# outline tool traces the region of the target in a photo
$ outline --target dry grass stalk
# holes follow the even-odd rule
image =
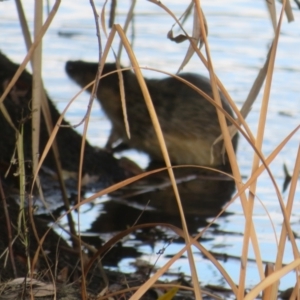
[[[195,36],[190,37],[185,33],[190,42],[188,53],[181,66],[182,67],[187,63],[191,55],[195,52],[209,71],[214,94],[214,99],[207,98],[208,101],[213,101],[216,106],[228,155],[231,163],[238,191],[224,209],[230,205],[236,198],[240,197],[246,221],[244,233],[244,239],[241,262],[239,286],[237,288],[234,283],[223,267],[219,263],[197,240],[202,235],[206,228],[193,238],[189,236],[178,190],[161,129],[139,65],[129,42],[125,34],[131,20],[135,2],[133,1],[124,29],[118,25],[113,25],[103,52],[99,64],[99,71],[94,82],[94,92],[97,88],[98,81],[101,77],[101,72],[116,33],[118,34],[121,40],[117,56],[119,62],[122,47],[125,48],[137,77],[141,88],[159,140],[179,208],[183,226],[183,230],[164,224],[145,224],[138,226],[134,226],[117,235],[95,254],[90,264],[107,248],[131,232],[141,227],[157,225],[168,227],[180,236],[185,238],[186,243],[184,247],[157,272],[135,292],[131,299],[139,299],[172,264],[186,251],[188,252],[190,266],[193,278],[194,290],[197,299],[202,299],[201,291],[198,287],[198,279],[191,249],[192,244],[207,257],[216,267],[231,287],[237,299],[254,299],[260,292],[264,290],[263,299],[277,299],[278,289],[278,283],[281,277],[293,270],[298,270],[300,262],[298,250],[289,222],[292,209],[298,175],[300,171],[300,152],[298,152],[291,183],[287,204],[284,205],[281,195],[270,170],[269,166],[290,138],[298,131],[299,127],[295,128],[272,152],[266,159],[261,152],[270,91],[280,28],[284,11],[288,14],[289,20],[292,19],[289,1],[284,1],[278,24],[276,25],[276,14],[274,1],[270,5],[272,21],[275,32],[275,37],[271,53],[263,70],[265,72],[268,64],[267,76],[257,136],[254,138],[245,121],[246,114],[238,112],[232,100],[214,73],[212,61],[206,35],[207,25],[199,2],[195,0],[194,29],[194,34],[201,32],[207,57],[207,61],[203,56],[194,40]],[[260,174],[266,169],[272,181],[280,203],[284,220],[280,237],[275,267],[273,271],[265,277],[255,229],[252,222],[252,214],[256,191],[256,184]],[[243,184],[242,180],[231,143],[231,136],[228,130],[225,119],[226,115],[220,104],[219,94],[217,87],[225,94],[233,109],[237,112],[238,120],[231,121],[245,137],[254,151],[252,171],[250,178]],[[28,44],[28,53],[18,71],[10,82],[0,100],[0,105],[16,81],[21,72],[25,67],[49,26],[61,1],[56,1],[52,11],[44,25],[37,25],[36,32],[36,39],[32,45]],[[244,297],[248,250],[250,239],[253,245],[259,274],[262,281]],[[109,193],[156,172],[160,172],[164,168],[139,175],[100,191],[69,209],[57,221],[72,211],[102,195]],[[66,107],[56,125],[52,131],[48,143],[35,167],[34,182],[38,177],[38,173],[45,158],[52,145],[64,115],[67,110],[76,97],[76,95]],[[41,53],[35,50],[36,55],[34,66],[34,84],[39,87],[33,97],[34,101],[39,98],[43,89],[40,80],[41,68],[40,64],[41,58]],[[289,237],[294,251],[294,261],[283,267],[282,262],[287,234]],[[168,14],[174,18],[182,29],[180,22],[169,9],[156,0],[150,1],[163,8]],[[21,178],[25,176],[24,166],[20,162],[20,187],[25,185]],[[84,123],[84,138],[85,138],[89,120],[89,107]],[[33,264],[37,261],[46,233],[40,241],[40,246],[36,253]],[[22,162],[22,142],[21,137],[18,152],[19,161]],[[264,79],[262,74],[256,87],[254,84],[257,94]],[[299,295],[298,280],[292,296]],[[84,144],[82,144],[82,154],[80,164],[80,170],[82,170],[82,163],[84,151]],[[104,9],[101,15],[102,24],[105,24]],[[81,171],[79,176],[78,193],[80,194]],[[124,114],[125,124],[128,124],[125,110]],[[125,109],[125,96],[123,95],[123,106]],[[120,83],[122,87],[122,78],[120,69]],[[39,123],[37,118],[33,127]],[[88,295],[84,294],[82,298],[86,299]],[[247,198],[246,189],[250,190]],[[90,105],[92,103],[93,93],[92,93]],[[0,109],[5,112],[5,106]],[[251,104],[246,112],[250,111]],[[103,31],[106,32],[105,25]],[[244,129],[239,125],[243,125]]]
[[[56,0],[56,1],[49,15],[49,16],[42,27],[39,33],[37,34],[36,39],[32,45],[31,46],[27,54],[24,59],[19,68],[5,90],[0,99],[0,104],[2,104],[4,100],[12,88],[15,84],[17,80],[31,58],[34,51],[39,44],[44,35],[48,29],[59,7],[61,1],[60,0]]]
[[[36,172],[36,168],[38,163],[39,145],[40,130],[41,114],[41,102],[43,90],[42,79],[41,81],[42,71],[42,39],[41,39],[33,53],[32,59],[33,73],[33,80],[32,103],[32,152],[33,172]],[[35,2],[34,27],[34,40],[36,40],[38,33],[41,29],[43,22],[43,1]],[[41,186],[39,180],[36,185]]]
[[[154,128],[157,135],[166,165],[168,169],[169,174],[172,184],[179,209],[180,214],[185,235],[185,240],[188,245],[190,240],[183,210],[174,175],[173,171],[171,167],[171,163],[166,146],[161,128],[149,93],[145,82],[136,59],[129,43],[121,27],[117,25],[115,25],[116,30],[120,36],[123,42],[125,48],[129,57],[139,83],[151,118],[153,123]],[[197,287],[199,282],[198,278],[191,248],[187,249],[189,261],[195,290],[196,299],[202,299],[200,291]],[[130,298],[135,299],[139,299],[145,291],[142,287]]]
[[[40,109],[41,109],[45,119],[48,132],[50,136],[53,129],[53,125],[50,114],[50,111],[46,97],[41,76],[41,46],[40,44],[34,52],[34,57],[38,52],[37,58],[32,59],[31,63],[33,71],[33,102],[32,106],[33,110],[32,127],[36,129],[32,131],[33,143],[32,149],[33,151],[33,172],[36,176],[36,185],[38,188],[40,197],[46,209],[48,206],[43,196],[42,187],[38,175],[39,170],[37,169],[39,157],[35,153],[39,153],[39,137],[40,115]],[[55,140],[52,145],[52,148],[55,160],[58,178],[60,183],[63,201],[67,210],[70,208],[69,202],[65,185],[63,178],[63,173],[59,157],[58,147]],[[17,0],[16,4],[19,18],[27,50],[28,52],[32,46],[32,41],[27,22],[21,1]],[[38,45],[39,41],[43,41],[40,36],[38,40],[38,34],[41,30],[42,24],[42,8],[43,10],[42,2],[36,3],[38,7],[35,12],[35,19],[37,24],[35,27],[35,41]],[[76,234],[74,223],[71,215],[67,216],[70,230],[72,234],[71,237]],[[52,12],[53,18],[58,8],[52,7],[55,8]],[[76,241],[74,239],[72,244],[76,245]],[[31,220],[32,222],[32,216],[30,213]],[[37,105],[36,109],[33,105]],[[34,59],[37,61],[34,64]],[[37,233],[35,238],[38,238]]]
[[[235,179],[237,188],[239,192],[240,192],[241,184],[242,180],[237,163],[231,141],[231,139],[226,123],[225,117],[221,112],[217,111],[220,125],[224,139],[225,145],[228,155],[233,174]],[[214,98],[216,102],[220,105],[221,103],[219,93],[217,89],[217,86],[214,73],[213,68],[210,52],[207,40],[204,34],[204,41],[205,47],[208,63],[208,69],[212,86]],[[238,298],[242,297],[244,293],[245,282],[247,250],[244,249],[241,260],[240,278],[238,292]],[[240,196],[243,208],[245,214],[247,206],[247,201],[245,193],[240,193]],[[250,224],[249,229],[249,233],[250,235],[251,221],[250,216],[247,217],[246,213],[246,223]],[[195,1],[195,2],[199,15],[201,10],[199,2]],[[256,243],[256,238],[253,234],[256,233],[252,230],[252,236],[251,236],[254,241],[253,243]],[[204,27],[203,20],[199,20],[203,30]]]

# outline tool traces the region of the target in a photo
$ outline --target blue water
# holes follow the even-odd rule
[[[215,71],[238,106],[241,106],[264,60],[273,35],[272,27],[264,1],[204,0],[202,6],[207,19],[209,31],[209,43]],[[98,46],[92,10],[88,2],[64,0],[52,24],[43,41],[43,77],[46,89],[61,111],[68,102],[80,89],[68,79],[64,71],[65,61],[80,59],[96,61],[98,57]],[[300,51],[300,11],[294,8],[296,22],[289,24],[284,19],[277,55],[263,148],[263,152],[266,156],[299,124],[300,116],[299,96],[300,92]],[[136,8],[134,50],[140,65],[175,73],[182,62],[188,43],[176,44],[169,41],[166,36],[174,21],[158,7],[146,1],[138,1]],[[16,62],[21,62],[26,52],[13,0],[0,2],[0,49]],[[257,199],[255,203],[254,220],[263,260],[272,261],[276,258],[277,247],[272,226],[261,204]],[[276,234],[279,235],[282,222],[282,216],[274,189],[267,174],[261,174],[257,188],[257,196],[267,209],[275,227]],[[88,138],[91,143],[100,147],[104,145],[110,130],[110,125],[98,104],[94,103],[88,134]],[[284,179],[282,168],[284,161],[292,172],[299,141],[299,133],[284,148],[271,165],[271,169],[280,188]],[[243,239],[242,235],[224,235],[216,235],[212,241],[202,243],[206,248],[217,252],[240,256]],[[240,203],[237,199],[227,210],[234,213],[216,221],[225,232],[243,233],[244,219]],[[221,277],[208,261],[196,255],[201,283],[220,284]],[[238,161],[242,174],[246,176],[250,174],[253,154],[247,142],[241,138],[238,150]],[[82,94],[74,103],[67,114],[67,119],[73,124],[78,123],[84,115],[89,98],[88,94]],[[262,93],[260,94],[247,119],[248,126],[256,133]],[[222,264],[234,281],[238,283],[240,261],[229,261]],[[295,232],[299,232],[299,189],[298,187],[293,208],[292,227]],[[169,1],[163,1],[178,17],[183,12],[189,1]],[[255,265],[250,263],[247,272],[247,287],[254,286],[259,279]],[[195,55],[184,70],[206,74],[205,70]],[[119,5],[116,22],[123,24],[129,0]],[[144,167],[147,163],[146,156],[131,151],[125,153]],[[33,19],[33,1],[26,0],[25,9],[31,28]],[[182,258],[173,267],[176,271],[178,267],[183,272],[189,273],[188,261]],[[295,274],[288,274],[281,282],[281,289],[288,288],[295,279]],[[147,252],[142,258],[153,263],[157,256],[150,251],[146,245],[139,248]],[[167,248],[166,253],[175,253],[182,249],[180,245],[174,244]],[[288,242],[284,262],[290,262],[293,257]],[[119,266],[124,270],[131,270],[130,260],[124,260]],[[88,220],[82,218],[82,230],[88,229]],[[145,76],[162,76],[157,73],[148,71]],[[58,32],[71,33],[72,37],[60,36]],[[95,3],[100,13],[102,0]],[[255,258],[250,246],[249,258]],[[157,264],[163,264],[165,259],[161,257]],[[187,30],[191,30],[191,22],[186,25]],[[159,249],[164,245],[159,243],[154,248]],[[126,54],[121,61],[127,64]],[[214,235],[208,231],[207,236]]]

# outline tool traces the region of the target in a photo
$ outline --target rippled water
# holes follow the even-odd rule
[[[273,35],[272,27],[264,1],[204,0],[202,5],[209,26],[209,43],[215,71],[236,103],[241,106],[264,60]],[[67,77],[64,71],[65,61],[80,59],[96,61],[98,57],[98,47],[93,15],[89,2],[64,0],[52,24],[45,37],[43,45],[43,77],[47,91],[61,111],[79,89]],[[300,76],[300,11],[294,8],[296,22],[289,24],[284,19],[277,55],[263,148],[263,152],[266,156],[299,124],[300,114],[299,98],[300,90],[299,80]],[[140,65],[161,69],[170,72],[176,72],[185,54],[187,43],[174,44],[165,37],[174,22],[160,8],[146,1],[138,1],[136,9],[134,50]],[[224,232],[215,236],[211,231],[207,236],[215,238],[202,244],[208,249],[217,252],[240,257],[243,238],[244,219],[240,203],[236,201],[227,210],[232,213],[216,221]],[[25,54],[25,48],[14,3],[10,1],[0,2],[0,49],[16,62],[21,62]],[[267,261],[274,261],[277,252],[276,239],[269,219],[258,199],[255,204],[254,221],[260,243],[262,258]],[[274,224],[277,237],[280,232],[282,217],[274,189],[267,174],[262,174],[257,187],[257,196],[268,210]],[[96,102],[93,108],[88,137],[93,145],[104,146],[111,126]],[[271,169],[280,188],[284,179],[282,166],[285,161],[288,167],[292,171],[299,141],[298,133],[281,152],[271,165]],[[247,143],[241,138],[238,150],[238,161],[242,174],[247,177],[250,173],[253,153]],[[201,257],[197,255],[200,279],[203,283],[220,284],[221,278],[212,266]],[[67,119],[75,125],[84,115],[89,96],[85,94],[78,98],[67,114]],[[252,132],[256,132],[262,94],[260,94],[247,120]],[[239,260],[230,260],[222,263],[234,281],[238,282],[240,264]],[[164,3],[178,16],[183,12],[189,1],[164,1]],[[292,218],[294,232],[299,232],[299,189],[297,189]],[[206,74],[205,69],[195,56],[184,70]],[[254,265],[249,264],[247,276],[247,287],[253,286],[258,280],[258,274]],[[123,24],[127,8],[128,1],[120,3],[116,22]],[[130,150],[127,154],[143,166],[147,165],[147,158]],[[189,273],[187,260],[182,258],[171,268]],[[29,22],[32,26],[33,13],[32,1],[26,0],[25,8]],[[294,280],[294,274],[290,274],[281,281],[281,288],[289,287]],[[173,244],[166,249],[168,254],[179,252],[180,246]],[[292,253],[288,243],[284,261],[286,263],[292,260]],[[146,253],[143,258],[152,262],[156,260],[155,252],[150,255]],[[130,260],[125,260],[119,265],[126,270],[130,270],[129,264]],[[139,250],[152,253],[148,246],[141,246]],[[157,73],[148,71],[145,76],[162,76]],[[154,246],[156,251],[164,245],[158,243]],[[100,12],[102,1],[97,1],[97,6]],[[251,247],[249,257],[254,258]],[[159,264],[164,263],[164,258],[160,258]],[[190,31],[191,25],[187,24],[186,28]],[[125,57],[123,63],[128,63]]]

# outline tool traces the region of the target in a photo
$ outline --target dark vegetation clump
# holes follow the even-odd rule
[[[32,88],[32,76],[26,71],[24,71],[13,88],[8,95],[3,103],[13,123],[18,130],[23,132],[24,148],[24,155],[26,166],[31,169],[32,147],[32,132],[31,117],[34,112],[31,110]],[[106,151],[92,147],[86,140],[83,167],[83,174],[98,175],[104,186],[121,180],[125,178],[124,172],[114,157]],[[77,172],[78,170],[80,153],[81,149],[82,136],[70,127],[63,127],[59,129],[56,137],[62,169],[71,172]],[[15,152],[16,144],[16,133],[4,117],[0,112],[0,167],[4,173],[8,168]],[[0,53],[0,93],[1,95],[12,78],[20,65],[12,63],[7,57]],[[49,136],[43,115],[42,114],[40,126],[40,154],[49,140]],[[50,109],[50,113],[54,126],[61,115],[47,96],[47,103]],[[51,150],[45,159],[44,166],[49,168],[55,171],[55,163]],[[62,125],[69,125],[66,121],[62,121]],[[15,153],[14,158],[18,159]]]

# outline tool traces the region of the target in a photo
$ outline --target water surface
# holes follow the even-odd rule
[[[240,108],[256,76],[265,59],[273,34],[272,27],[264,1],[206,0],[202,3],[209,27],[209,44],[216,74]],[[55,18],[43,41],[43,77],[47,91],[61,111],[68,102],[80,89],[70,81],[64,71],[65,61],[80,59],[91,61],[96,61],[98,57],[98,46],[94,19],[91,8],[87,2],[63,0]],[[299,27],[300,13],[295,7],[294,12],[296,22],[289,24],[284,20],[278,48],[263,147],[263,153],[267,156],[299,123],[300,116],[299,101],[300,87],[299,83],[300,73],[300,31]],[[175,44],[165,38],[174,21],[158,7],[146,1],[138,1],[136,8],[134,50],[140,65],[176,73],[185,54],[188,43]],[[263,260],[274,261],[277,251],[276,238],[269,218],[260,202],[265,206],[272,220],[278,238],[282,222],[282,216],[275,191],[267,174],[262,174],[258,182],[254,213],[254,223],[256,228]],[[222,231],[217,233],[212,229],[205,234],[207,240],[202,243],[207,249],[217,252],[240,257],[243,240],[244,218],[239,200],[237,200],[226,209],[230,214],[216,221]],[[1,51],[20,64],[26,53],[14,1],[0,2]],[[93,107],[88,137],[91,143],[100,147],[104,146],[110,130],[110,124],[96,101]],[[284,180],[283,163],[292,171],[299,142],[299,133],[284,148],[271,165],[271,170],[280,189]],[[221,284],[222,278],[212,265],[197,253],[196,257],[199,268],[199,277],[202,283]],[[241,138],[237,155],[242,175],[248,177],[251,171],[253,152],[245,140]],[[73,124],[78,123],[84,115],[89,98],[88,94],[82,94],[74,103],[67,114],[67,119]],[[147,245],[140,244],[138,251],[146,253],[142,258],[152,263],[156,261],[157,256],[156,252],[164,246],[164,242],[156,242],[153,249]],[[256,133],[262,94],[261,92],[247,119],[248,124],[254,134]],[[240,263],[238,259],[221,263],[234,281],[238,283]],[[96,201],[98,207],[82,217],[82,232],[90,227],[89,220],[97,215],[107,198]],[[299,189],[297,189],[292,217],[292,227],[295,232],[299,232]],[[166,1],[164,2],[178,17],[184,11],[188,1]],[[247,286],[251,287],[259,281],[258,273],[254,264],[250,263],[247,272]],[[196,55],[183,70],[207,74]],[[189,274],[188,262],[184,258],[177,261],[171,269]],[[117,23],[123,24],[129,3],[122,2],[118,8]],[[147,157],[132,151],[125,153],[142,166],[147,165]],[[26,0],[25,7],[27,17],[31,27],[33,19],[33,1]],[[295,274],[288,274],[281,282],[281,288],[287,288],[295,279]],[[181,244],[173,243],[166,250],[165,255],[177,253],[181,248]],[[284,258],[286,264],[294,258],[288,242]],[[131,271],[130,258],[120,262],[119,266],[122,270]],[[144,74],[149,77],[158,77],[163,75],[148,71]],[[161,265],[166,261],[162,256],[156,264]],[[102,2],[97,1],[96,5],[100,13]],[[122,61],[125,65],[129,61],[124,54]],[[191,28],[191,22],[185,26],[189,33]],[[254,258],[251,246],[249,257]],[[82,126],[77,129],[82,132]],[[113,58],[111,53],[109,59]]]

